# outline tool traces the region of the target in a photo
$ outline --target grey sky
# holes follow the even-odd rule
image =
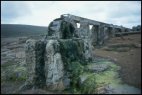
[[[11,23],[19,17],[26,16],[26,15],[31,13],[29,9],[31,7],[27,6],[27,4],[23,2],[16,2],[10,1],[8,2],[2,2],[1,11],[3,12],[1,14],[2,22],[7,23]]]
[[[48,26],[49,23],[56,18],[60,17],[61,14],[67,14],[67,13],[79,16],[88,18],[90,19],[108,23],[112,24],[121,25],[131,28],[132,26],[140,24],[141,26],[141,1],[2,1],[1,4],[1,23],[4,24],[27,24],[31,25]]]

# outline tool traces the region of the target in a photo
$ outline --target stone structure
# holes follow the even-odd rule
[[[68,14],[64,14],[66,15],[61,15],[61,17],[57,19],[56,19],[52,22],[50,24],[48,28],[49,31],[47,35],[50,36],[52,36],[52,38],[57,38],[61,39],[59,38],[67,39],[64,37],[73,38],[80,38],[86,40],[84,41],[89,41],[89,44],[97,45],[101,45],[110,38],[113,37],[115,37],[115,34],[120,33],[126,32],[130,32],[130,29],[128,28],[124,28],[126,27],[110,24],[105,23],[93,20],[92,20],[85,18],[80,17]],[[65,24],[66,26],[68,21],[70,25],[70,27],[68,27],[68,30],[72,31],[69,33],[65,31],[67,30],[62,30],[62,26],[63,28]]]
[[[49,89],[54,90],[62,90],[69,87],[70,85],[74,85],[77,78],[73,77],[76,76],[73,72],[75,71],[71,69],[74,68],[72,64],[76,63],[77,67],[76,68],[75,66],[76,70],[77,73],[81,72],[82,68],[81,65],[87,64],[87,63],[92,61],[92,48],[93,48],[92,44],[95,45],[101,45],[107,40],[110,38],[115,36],[115,33],[120,32],[124,32],[125,28],[121,26],[111,25],[113,24],[108,24],[96,21],[71,15],[61,15],[61,17],[51,22],[48,27],[48,31],[45,39],[39,40],[32,40],[30,39],[26,41],[26,59],[27,69],[29,73],[27,77],[27,84],[32,86],[33,87],[41,88],[46,87]]]
[[[141,25],[136,25],[138,26],[133,26],[132,29],[132,31],[141,31]]]

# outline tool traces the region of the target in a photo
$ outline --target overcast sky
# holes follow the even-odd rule
[[[1,1],[1,23],[4,24],[24,24],[33,25],[44,26],[48,26],[50,22],[54,20],[56,18],[60,17],[61,14],[71,14],[99,21],[112,24],[119,25],[124,25],[122,26],[131,28],[133,26],[137,25],[141,25],[141,1]]]

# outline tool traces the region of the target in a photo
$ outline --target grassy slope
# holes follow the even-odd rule
[[[12,24],[1,24],[1,37],[19,37],[33,35],[42,35],[46,34],[47,30],[47,27],[38,26],[26,25]]]

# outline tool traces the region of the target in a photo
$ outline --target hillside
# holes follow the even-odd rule
[[[37,35],[42,35],[46,34],[47,30],[47,27],[38,26],[26,25],[12,24],[1,24],[1,37],[20,37],[24,36]]]

